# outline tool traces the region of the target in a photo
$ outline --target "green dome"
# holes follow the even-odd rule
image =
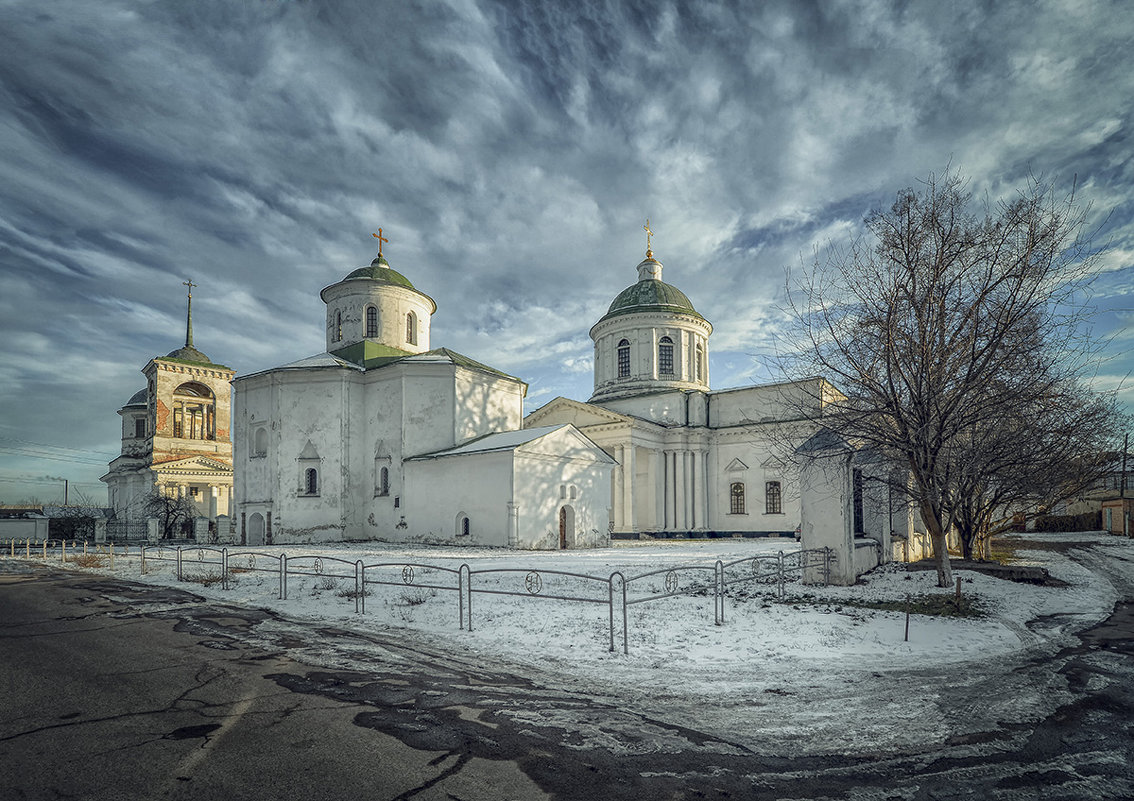
[[[146,407],[148,400],[148,394],[147,389],[143,388],[137,392],[124,404],[123,408],[133,407],[137,406]]]
[[[631,313],[655,311],[690,315],[697,318],[704,319],[695,309],[685,294],[674,286],[657,279],[645,278],[622,291],[612,302],[604,319],[618,315]]]
[[[198,350],[191,345],[186,345],[168,354],[165,358],[188,362],[207,364],[211,364],[211,360],[202,352]]]
[[[384,257],[380,256],[372,261],[371,265],[357,269],[346,276],[344,280],[359,279],[369,279],[388,284],[401,286],[411,289],[415,289],[412,283],[404,276],[391,268]]]

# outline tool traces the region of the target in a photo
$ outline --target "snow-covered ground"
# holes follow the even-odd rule
[[[149,561],[143,576],[136,556],[91,569],[145,582],[179,586],[209,598],[271,609],[291,619],[331,622],[338,627],[391,633],[506,668],[525,669],[568,689],[654,705],[661,710],[684,709],[704,725],[755,727],[766,734],[770,715],[783,748],[825,732],[843,743],[893,745],[909,737],[932,739],[976,725],[983,716],[995,721],[1032,716],[1062,697],[1063,687],[1013,687],[1010,668],[1028,651],[1055,649],[1069,643],[1072,633],[1107,617],[1122,591],[1101,571],[1090,570],[1057,549],[1020,551],[1026,563],[1045,567],[1067,587],[1039,587],[962,571],[962,593],[979,601],[989,616],[976,619],[913,616],[905,642],[905,614],[845,606],[844,600],[901,600],[911,595],[954,592],[936,588],[936,574],[890,565],[869,574],[855,587],[810,587],[788,583],[786,601],[778,600],[775,586],[737,585],[725,600],[725,624],[715,626],[712,594],[669,596],[628,608],[628,655],[622,653],[621,605],[615,604],[616,651],[610,652],[609,605],[547,599],[557,593],[606,600],[606,584],[563,578],[548,570],[581,573],[605,580],[617,570],[628,578],[657,569],[699,566],[798,549],[793,540],[626,542],[602,550],[545,552],[389,546],[379,544],[255,549],[257,553],[287,553],[290,568],[313,574],[288,577],[287,599],[280,600],[278,574],[265,571],[234,572],[229,586],[177,583],[172,562]],[[976,701],[967,713],[940,685],[942,676],[957,676],[962,685],[996,663],[1005,664],[1000,686],[1008,696]],[[517,591],[518,595],[473,594],[472,632],[459,629],[458,592],[415,586],[427,583],[456,586],[456,574],[426,570],[421,564],[458,570],[463,563],[474,573],[473,588]],[[1128,568],[1134,561],[1134,541],[1097,534],[1027,534],[1031,541],[1075,542]],[[367,570],[367,578],[381,577],[392,584],[368,586],[365,614],[355,613],[353,562],[391,564],[395,567]],[[216,566],[198,563],[195,548],[183,554],[183,570],[189,577],[216,574]],[[249,563],[246,549],[228,548],[230,569],[271,566],[263,556]],[[632,582],[631,598],[650,594],[641,584],[663,593],[664,572],[648,582]],[[682,588],[712,575],[706,571],[677,571]],[[540,596],[527,593],[528,571],[539,572]],[[506,568],[517,572],[480,576],[475,571]],[[408,585],[401,564],[418,564]],[[847,732],[847,714],[862,718]],[[315,556],[322,557],[321,575],[314,575]],[[908,678],[923,674],[924,685]]]

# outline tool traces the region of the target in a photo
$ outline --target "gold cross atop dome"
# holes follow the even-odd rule
[[[188,297],[191,298],[192,296],[192,288],[199,286],[190,280],[182,282],[182,284],[188,287]]]
[[[647,244],[646,259],[653,259],[653,256],[651,244],[651,239],[654,234],[650,227],[649,217],[647,219],[644,228],[647,234]]]
[[[373,233],[372,236],[378,239],[379,245],[378,256],[382,258],[382,243],[390,241],[382,236],[383,229],[379,228],[377,233]]]

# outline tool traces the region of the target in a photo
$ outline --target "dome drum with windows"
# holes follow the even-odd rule
[[[398,357],[425,352],[430,349],[430,317],[436,310],[436,303],[428,296],[416,289],[404,275],[392,269],[381,251],[370,265],[353,270],[342,280],[323,289],[320,295],[327,307],[326,338],[328,352],[356,363],[382,356]]]
[[[663,265],[653,257],[652,250],[647,250],[647,257],[637,267],[639,280],[618,294],[603,317],[590,329],[590,336],[594,342],[595,386],[591,401],[607,400],[654,391],[675,390],[709,390],[707,346],[712,327],[680,289],[661,280]]]

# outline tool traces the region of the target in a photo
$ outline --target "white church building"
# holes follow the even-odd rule
[[[236,379],[233,418],[237,540],[245,544],[369,540],[499,546],[540,549],[594,547],[609,544],[610,475],[615,461],[568,422],[522,428],[525,382],[448,349],[430,347],[430,321],[437,304],[388,263],[380,248],[378,258],[320,292],[326,307],[326,353]]]
[[[790,461],[780,457],[811,434],[810,426],[800,420],[802,407],[824,403],[833,389],[822,379],[711,391],[709,383],[709,341],[713,328],[682,291],[662,280],[663,267],[648,247],[645,259],[637,266],[638,280],[616,296],[607,311],[589,331],[594,344],[594,393],[586,404],[560,396],[526,417],[526,428],[571,423],[616,460],[611,499],[611,531],[616,538],[794,535],[801,523],[798,476]]]

